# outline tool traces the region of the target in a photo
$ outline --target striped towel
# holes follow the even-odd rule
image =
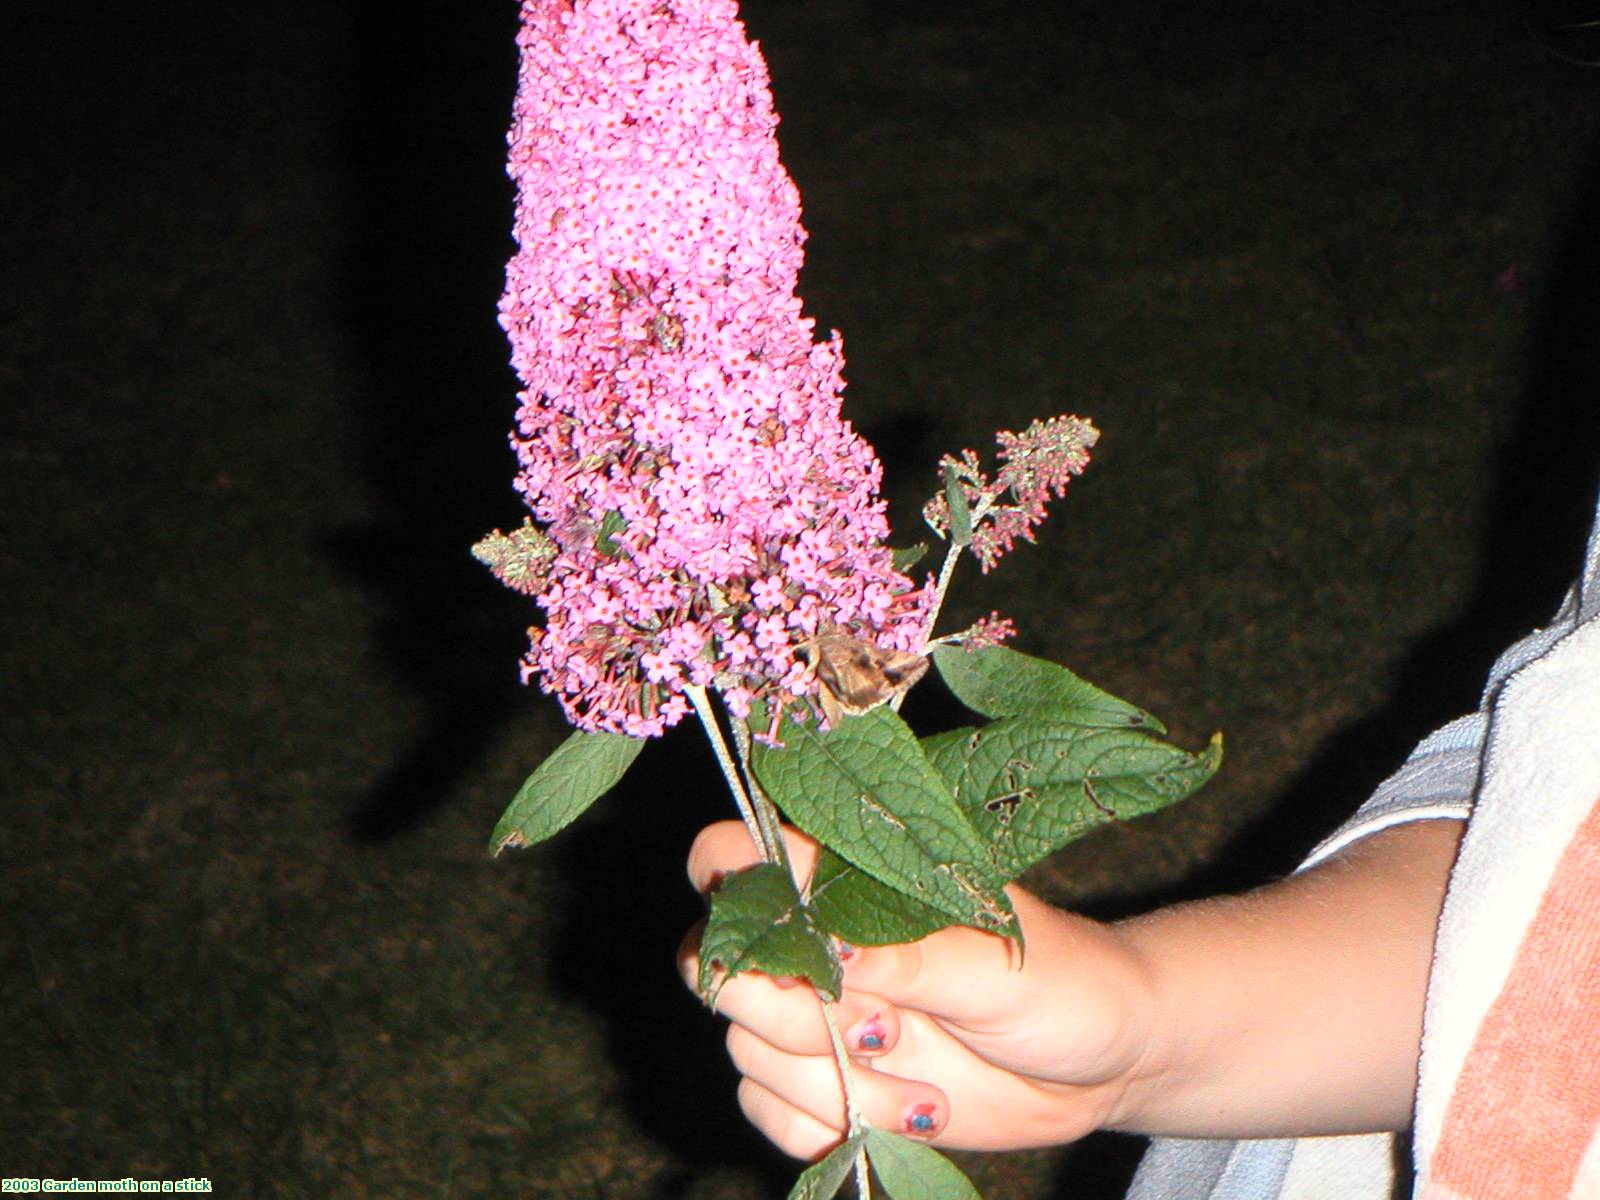
[[[1417,1109],[1415,1154],[1419,1200],[1600,1200],[1600,621],[1588,621],[1508,679],[1493,705],[1479,793],[1442,914],[1428,1002]]]

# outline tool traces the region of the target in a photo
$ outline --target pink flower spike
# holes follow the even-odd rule
[[[524,673],[557,697],[576,726],[652,737],[687,714],[682,688],[711,681],[738,717],[764,699],[778,721],[790,695],[796,648],[825,624],[886,646],[916,646],[932,591],[893,570],[876,458],[841,415],[843,352],[837,333],[819,343],[795,293],[803,240],[798,193],[779,162],[767,69],[727,0],[524,0],[508,170],[517,184],[516,241],[499,313],[523,389],[513,443],[519,459],[518,486],[534,519],[527,532],[485,543],[493,567],[511,584],[538,599],[545,625],[532,633]]]
[[[1012,619],[1000,617],[998,613],[992,613],[988,616],[978,619],[960,638],[961,645],[970,652],[999,644],[1017,635]]]
[[[1064,495],[1071,478],[1080,475],[1089,462],[1089,451],[1099,439],[1099,432],[1090,422],[1074,416],[1062,416],[1032,423],[1022,434],[1003,432],[997,435],[1003,465],[991,483],[981,470],[976,455],[968,449],[958,458],[947,456],[941,460],[941,471],[952,472],[972,514],[971,547],[985,573],[1020,539],[1032,542],[1034,529],[1045,517],[1048,500]],[[924,506],[924,519],[941,538],[950,536],[950,501],[943,490]]]
[[[1089,460],[1089,451],[1098,441],[1099,431],[1089,422],[1074,416],[1060,416],[1044,421],[1034,420],[1022,434],[999,432],[1000,458],[1005,461],[995,481],[997,487],[1010,490],[1024,508],[1041,507],[1047,499],[1064,495],[1070,479],[1082,473]]]

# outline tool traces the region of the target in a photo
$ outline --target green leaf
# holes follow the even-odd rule
[[[825,848],[820,853],[810,886],[809,903],[821,928],[853,945],[870,946],[910,943],[955,923],[953,918],[870,877]]]
[[[818,928],[785,869],[772,864],[760,864],[735,873],[712,895],[710,916],[701,940],[698,989],[708,1005],[715,1006],[717,994],[727,980],[744,971],[758,970],[771,975],[804,977],[829,1000],[838,999],[842,968],[826,935]]]
[[[945,495],[950,518],[949,529],[952,546],[963,547],[969,545],[972,539],[972,524],[969,503],[954,464],[947,463],[944,469]]]
[[[927,554],[928,546],[926,542],[920,542],[907,547],[892,549],[892,564],[895,571],[904,574],[910,571]]]
[[[623,548],[614,539],[614,535],[627,529],[627,521],[619,510],[609,510],[603,514],[595,542],[595,549],[606,558],[618,558],[623,552]]]
[[[497,855],[507,847],[527,847],[547,839],[575,820],[596,800],[618,782],[644,746],[644,740],[616,734],[578,731],[570,736],[536,768],[517,793],[495,827],[490,840],[490,855]]]
[[[960,789],[965,779],[967,743],[978,730],[968,726],[921,738],[918,742],[930,764],[939,775],[952,795],[960,802]]]
[[[989,717],[1026,716],[1091,727],[1132,727],[1165,733],[1164,726],[1150,714],[1100,690],[1060,665],[997,645],[970,652],[961,647],[942,645],[933,649],[932,657],[941,677],[959,700],[974,711]]]
[[[786,1200],[832,1200],[850,1173],[863,1142],[863,1135],[858,1134],[843,1142],[803,1172]]]
[[[989,864],[996,877],[1009,881],[1038,860],[1105,823],[1154,811],[1193,793],[1215,772],[1221,757],[1220,738],[1199,755],[1191,755],[1140,731],[1094,731],[1068,725],[1004,720],[981,729],[963,728],[921,739],[923,750],[989,848]],[[812,878],[809,902],[821,927],[851,944],[869,946],[913,942],[953,923],[952,917],[888,887],[824,849]],[[1043,772],[1029,755],[1051,759]],[[1052,758],[1063,747],[1067,757]]]
[[[1014,878],[1030,865],[1103,824],[1156,812],[1192,794],[1216,772],[1223,752],[1220,733],[1199,755],[1188,753],[1148,733],[1130,729],[1098,729],[1013,716],[979,729],[958,730],[925,740],[929,761],[951,785],[960,807],[991,849],[992,870],[1005,879]]]
[[[886,707],[845,718],[824,734],[811,725],[788,724],[783,732],[788,744],[780,749],[757,744],[752,750],[752,766],[761,785],[794,824],[875,879],[966,924],[1015,937],[1015,918],[1001,889],[1004,882],[990,870],[988,851],[904,722]]]
[[[881,1129],[868,1129],[865,1138],[865,1145],[872,1170],[889,1200],[982,1200],[976,1188],[952,1162],[929,1146]]]

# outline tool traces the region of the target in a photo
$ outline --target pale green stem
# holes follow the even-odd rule
[[[961,551],[970,543],[955,542],[953,534],[937,580],[935,597],[925,623],[925,640],[931,638],[933,629],[945,599]],[[975,529],[997,502],[993,495],[985,491],[979,498],[970,515],[970,524]]]
[[[853,1137],[865,1128],[854,1091],[848,1053],[836,1021],[832,1005],[825,999],[821,999],[822,1009],[832,1046],[842,1085],[847,1123],[847,1137]],[[865,1155],[858,1152],[854,1165],[860,1200],[870,1200],[870,1186]]]
[[[965,546],[952,542],[947,551],[937,582],[934,600],[925,623],[925,640],[930,637],[947,594],[955,567]]]
[[[930,645],[933,640],[932,634],[947,594],[957,563],[966,544],[956,542],[952,536],[937,579],[934,599],[924,623],[924,646]],[[995,503],[995,499],[985,492],[980,498],[971,515],[971,522],[974,527],[984,518]],[[902,692],[891,698],[889,706],[892,711],[898,712],[906,693]]]
[[[738,757],[737,765],[729,753],[714,713],[702,688],[692,687],[688,690],[691,702],[699,716],[753,840],[767,861],[779,865],[787,872],[798,891],[801,887],[787,852],[776,807],[763,791],[750,768],[750,733],[745,722],[733,721],[734,739]],[[831,1002],[818,995],[827,1028],[844,1097],[847,1122],[847,1137],[853,1137],[864,1128],[855,1094],[848,1052],[838,1028]],[[870,1200],[871,1194],[865,1157],[858,1153],[855,1169],[860,1200]]]
[[[771,848],[772,852],[766,855],[767,860],[781,865],[799,890],[800,882],[794,878],[794,873],[781,832],[781,819],[774,804],[764,793],[750,766],[751,737],[746,721],[733,720],[732,724],[738,763],[747,792],[752,802],[752,809],[764,837],[764,845]]]
[[[778,861],[741,779],[737,766],[729,752],[724,738],[703,687],[691,684],[685,691],[700,720],[744,822],[753,842],[761,852],[764,859],[770,862]]]

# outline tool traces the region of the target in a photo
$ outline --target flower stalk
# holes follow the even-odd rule
[[[748,754],[750,738],[747,727],[741,722],[734,722],[737,763],[729,751],[715,712],[703,688],[693,687],[685,690],[697,714],[749,834],[766,862],[780,866],[789,876],[797,892],[804,894],[805,882],[797,878],[782,835],[779,814],[750,771]],[[837,1023],[833,1003],[819,993],[818,998],[829,1035],[843,1094],[848,1138],[856,1136],[864,1128],[855,1091],[850,1057]],[[864,1156],[858,1156],[855,1167],[859,1198],[870,1200],[870,1185]]]
[[[781,838],[775,843],[769,836],[766,824],[743,781],[739,767],[730,754],[716,717],[704,689],[698,686],[690,686],[685,692],[698,717],[749,835],[765,861],[777,863],[781,845]]]
[[[517,487],[530,511],[521,528],[485,538],[474,551],[505,583],[537,601],[544,621],[530,632],[522,676],[557,697],[571,723],[585,733],[655,738],[693,712],[698,717],[746,829],[765,862],[781,867],[808,908],[809,882],[796,879],[778,810],[751,770],[753,740],[774,743],[790,718],[829,724],[888,699],[894,710],[921,671],[958,559],[969,546],[985,571],[1043,518],[1045,505],[1081,470],[1098,433],[1086,422],[1064,416],[1000,437],[1002,465],[991,483],[971,451],[944,460],[945,489],[924,511],[929,524],[950,542],[937,575],[917,584],[894,564],[877,457],[841,414],[844,357],[839,333],[819,339],[796,291],[804,239],[798,192],[779,162],[766,64],[740,24],[735,0],[523,0],[519,74],[507,169],[517,185],[516,241],[499,310],[522,388],[512,444],[518,459]],[[865,1132],[851,1061],[832,1003],[819,993],[853,1143]],[[838,948],[807,913],[809,971],[820,961],[838,978]],[[1006,636],[1010,623],[995,619],[943,639],[975,646]],[[867,1154],[854,1159],[859,1196],[870,1199]],[[784,893],[775,927],[792,918],[795,897]]]

